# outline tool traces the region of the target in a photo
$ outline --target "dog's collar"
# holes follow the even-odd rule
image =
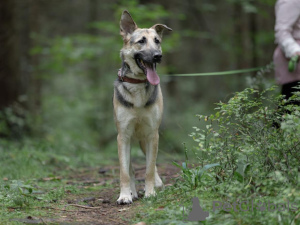
[[[120,69],[118,72],[118,77],[119,81],[124,82],[133,83],[131,84],[136,84],[145,83],[149,81],[147,79],[143,80],[131,78],[126,76],[121,76],[120,73]]]

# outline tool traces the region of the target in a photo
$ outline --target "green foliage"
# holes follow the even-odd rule
[[[149,28],[154,25],[154,21],[161,21],[166,18],[170,17],[170,13],[164,9],[162,5],[150,3],[151,4],[141,4],[139,1],[135,0],[123,0],[119,3],[114,5],[115,11],[115,16],[117,20],[119,20],[121,13],[122,15],[123,10],[128,10],[135,21],[139,27],[144,27]]]
[[[202,183],[201,180],[204,174],[204,172],[211,168],[219,165],[218,163],[214,164],[210,164],[206,165],[202,168],[198,167],[191,169],[187,167],[187,163],[185,162],[182,163],[182,166],[175,162],[173,162],[174,165],[178,167],[182,170],[182,177],[184,180],[183,185],[184,185],[191,189],[195,189],[199,187]]]
[[[111,60],[115,60],[118,55],[118,51],[122,45],[116,37],[117,36],[111,37],[99,36],[84,34],[79,34],[77,35],[62,37],[57,37],[53,39],[42,39],[41,37],[37,37],[43,41],[42,45],[34,47],[31,51],[32,54],[39,54],[45,59],[41,61],[38,69],[42,71],[47,74],[63,73],[67,72],[65,71],[72,66],[76,65],[75,69],[79,70],[81,69],[85,69],[84,62],[95,58],[104,60],[95,62],[96,63],[100,63],[104,65],[106,61]],[[112,23],[107,22],[105,27],[109,27]],[[112,53],[108,52],[112,51]],[[105,57],[109,56],[109,58]]]
[[[61,182],[56,182],[54,178],[53,181],[47,181],[53,183],[46,185],[46,188],[37,187],[37,182],[33,180],[27,180],[26,182],[22,180],[16,180],[6,181],[0,185],[0,200],[2,207],[15,208],[27,208],[32,207],[38,203],[40,205],[50,202],[61,200],[65,195],[65,188]],[[38,186],[43,186],[46,184],[41,182]]]
[[[115,17],[113,21],[97,21],[88,25],[89,28],[93,28],[101,32],[101,35],[89,34],[80,34],[65,36],[58,36],[53,39],[49,39],[38,35],[33,36],[40,44],[31,50],[32,55],[38,54],[45,58],[40,63],[39,69],[45,73],[61,73],[66,72],[66,69],[75,65],[75,68],[84,70],[86,69],[83,65],[88,62],[94,64],[98,67],[105,67],[101,70],[111,71],[113,67],[110,67],[114,61],[120,61],[119,56],[119,51],[122,46],[122,40],[119,34],[119,21],[123,10],[128,9],[139,27],[151,27],[159,20],[170,17],[170,13],[164,9],[160,4],[150,4],[144,5],[135,0],[128,1],[120,1],[122,2],[111,6],[114,10],[114,15]],[[166,51],[175,45],[174,41],[178,40],[178,36],[175,35],[175,39],[166,41],[163,46]],[[97,59],[96,61],[90,62],[91,59]],[[172,46],[169,45],[173,42]]]
[[[19,103],[18,104],[17,102],[10,106],[11,107],[6,107],[0,111],[0,137],[3,137],[15,140],[20,139],[23,135],[24,133],[28,133],[28,120],[29,114],[27,110]],[[20,98],[20,102],[22,102],[22,98]]]
[[[194,196],[199,198],[201,207],[211,215],[202,223],[214,224],[299,224],[299,202],[300,198],[299,185],[300,180],[299,171],[300,152],[299,145],[300,107],[291,103],[299,100],[300,95],[299,91],[290,100],[284,100],[281,96],[277,97],[274,93],[274,88],[270,88],[262,92],[249,88],[243,91],[237,93],[226,103],[219,103],[215,113],[209,116],[197,115],[201,126],[194,127],[194,132],[190,135],[197,145],[190,151],[186,151],[186,161],[181,165],[173,163],[182,170],[181,179],[177,179],[174,185],[161,193],[149,203],[145,202],[143,206],[148,204],[147,211],[139,213],[139,219],[152,224],[183,224],[183,205],[188,214],[191,210],[191,200]],[[293,211],[287,210],[261,210],[255,209],[247,211],[236,210],[226,211],[222,209],[214,211],[212,205],[212,201],[229,202],[250,201],[254,199],[267,203],[284,204],[293,202],[297,205],[297,209]],[[187,162],[192,163],[192,168],[187,168]],[[163,212],[156,212],[160,208],[164,208]],[[211,167],[209,173],[203,172]],[[187,155],[192,155],[189,161]]]
[[[226,103],[219,103],[216,114],[208,116],[198,115],[199,120],[204,119],[206,124],[204,129],[194,128],[197,130],[190,135],[198,144],[197,150],[199,155],[198,158],[203,163],[219,162],[225,173],[221,179],[231,179],[235,175],[248,181],[251,179],[258,179],[267,176],[274,171],[279,171],[283,173],[289,182],[294,184],[298,182],[297,169],[300,157],[299,152],[299,106],[289,104],[284,99],[272,97],[272,88],[261,93],[250,88],[238,93]],[[276,129],[276,124],[281,124],[281,129]],[[287,115],[287,110],[292,113]],[[250,173],[247,177],[248,172]]]
[[[25,184],[21,181],[17,180],[13,180],[8,184],[6,184],[0,187],[0,202],[1,202],[12,207],[14,206],[17,207],[29,206],[31,196],[33,198],[32,194],[33,192],[33,188],[31,185]]]

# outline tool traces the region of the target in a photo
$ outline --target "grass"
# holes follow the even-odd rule
[[[0,224],[23,224],[24,220],[29,217],[34,218],[44,218],[50,220],[60,219],[63,212],[69,209],[68,204],[68,199],[74,200],[97,194],[101,190],[108,187],[104,185],[90,188],[82,187],[82,184],[68,184],[68,180],[55,177],[50,177],[50,178],[26,180],[26,182],[19,180],[11,180],[3,182],[0,189],[0,202],[1,206],[0,215]],[[78,204],[83,204],[79,200]]]
[[[29,216],[34,217],[49,217],[51,214],[47,208],[59,208],[61,204],[69,195],[81,195],[98,191],[102,188],[106,185],[80,188],[76,186],[83,184],[73,183],[69,184],[71,179],[76,179],[76,175],[81,171],[88,170],[88,176],[93,176],[97,178],[97,168],[111,164],[115,164],[115,157],[112,157],[114,151],[107,151],[98,154],[92,144],[84,146],[79,145],[80,139],[71,143],[55,142],[43,139],[31,139],[27,138],[19,142],[14,142],[2,140],[0,146],[0,152],[1,156],[0,161],[1,166],[0,175],[0,224],[18,224],[23,222],[16,219],[23,219]],[[105,162],[102,157],[106,158]]]
[[[254,190],[246,185],[242,184],[238,181],[226,182],[217,184],[212,177],[213,172],[211,171],[202,178],[202,184],[194,189],[187,188],[183,179],[179,180],[172,186],[160,192],[154,197],[142,200],[141,206],[137,209],[137,213],[134,222],[144,221],[147,224],[195,224],[195,222],[186,221],[188,215],[192,209],[192,198],[197,197],[203,210],[209,212],[209,217],[201,224],[299,224],[300,220],[300,195],[299,186],[293,186],[277,179],[272,180],[264,179],[260,181],[261,190]],[[265,207],[264,211],[260,211],[259,207]],[[254,206],[252,212],[251,205],[252,200]],[[229,209],[224,206],[229,203]],[[219,209],[219,202],[223,203]],[[249,207],[249,210],[245,212],[241,210],[247,210]],[[275,203],[277,210],[274,210]],[[214,201],[216,209],[214,211]],[[290,209],[287,205],[289,201]],[[235,201],[237,206],[234,208]],[[241,208],[239,205],[241,201]],[[293,209],[291,206],[293,203]]]
[[[42,217],[46,216],[49,217],[47,207],[57,207],[55,203],[62,199],[66,194],[66,192],[74,192],[73,188],[69,190],[69,187],[64,185],[60,180],[54,181],[45,182],[37,180],[27,180],[26,182],[19,180],[11,180],[5,181],[1,184],[1,193],[0,202],[1,206],[0,217],[0,224],[19,224],[18,219],[23,219],[29,216],[34,217]]]

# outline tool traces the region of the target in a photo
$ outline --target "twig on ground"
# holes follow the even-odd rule
[[[43,224],[47,225],[47,223],[42,219],[44,218],[39,218],[42,222]]]
[[[65,206],[71,206],[78,207],[86,209],[101,209],[104,207],[99,206],[101,207],[91,207],[82,205],[74,204],[69,204]]]
[[[72,212],[78,212],[78,210],[69,210],[63,209],[52,207],[41,207],[44,209],[51,209],[59,211]],[[79,211],[82,212],[87,212],[85,211]]]

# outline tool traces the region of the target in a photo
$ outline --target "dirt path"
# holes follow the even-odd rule
[[[118,166],[112,166],[99,169],[88,169],[81,171],[75,171],[74,174],[67,178],[67,185],[73,185],[77,188],[82,190],[86,189],[86,191],[80,191],[81,194],[76,194],[68,193],[66,198],[58,202],[57,207],[49,208],[49,218],[34,218],[30,217],[18,222],[24,222],[28,224],[94,224],[105,224],[109,225],[124,224],[132,224],[129,222],[135,215],[135,209],[141,204],[141,200],[136,201],[130,205],[117,205],[116,202],[119,192],[119,173]],[[159,173],[166,186],[170,185],[174,182],[174,178],[178,176],[178,168],[172,165],[163,164],[158,166]],[[145,167],[140,165],[134,165],[136,176],[138,193],[140,198],[143,198],[143,193],[145,177]]]

